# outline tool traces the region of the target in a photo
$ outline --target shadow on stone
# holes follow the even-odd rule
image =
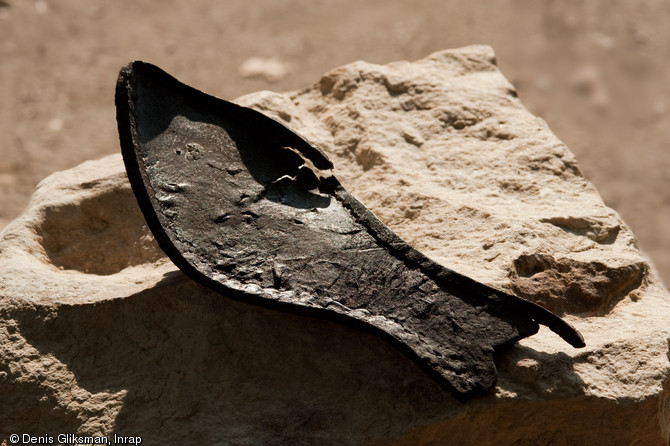
[[[369,334],[331,322],[283,313],[230,300],[205,289],[178,272],[170,273],[156,286],[131,297],[92,305],[64,306],[43,320],[39,314],[25,309],[14,315],[22,335],[43,354],[51,354],[74,374],[78,386],[103,402],[88,415],[88,427],[82,426],[85,420],[58,410],[58,402],[44,402],[44,407],[57,407],[54,411],[44,411],[43,428],[52,432],[68,428],[73,432],[89,431],[94,418],[103,418],[105,394],[125,392],[121,409],[113,424],[115,433],[122,435],[140,435],[150,444],[165,440],[171,443],[232,444],[361,444],[375,439],[393,437],[465,409],[412,363],[385,342]]]

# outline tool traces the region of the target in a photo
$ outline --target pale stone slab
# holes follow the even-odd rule
[[[224,299],[192,282],[167,261],[150,236],[126,179],[119,154],[50,176],[39,185],[26,212],[0,234],[0,443],[12,433],[52,434],[61,433],[142,435],[146,444],[419,444],[508,445],[543,444],[662,445],[668,442],[669,297],[638,250],[632,233],[580,172],[574,157],[541,120],[527,112],[495,65],[492,50],[480,46],[436,53],[415,63],[400,62],[383,66],[359,62],[330,71],[315,86],[289,94],[260,92],[237,100],[279,119],[328,153],[340,181],[398,235],[434,260],[489,285],[537,301],[559,312],[583,334],[588,347],[573,350],[547,329],[525,340],[497,360],[499,381],[492,395],[462,404],[453,399],[404,356],[376,337],[334,323],[267,310]]]

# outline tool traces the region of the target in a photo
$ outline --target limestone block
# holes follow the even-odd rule
[[[454,400],[407,358],[380,339],[350,327],[244,304],[211,292],[185,277],[161,252],[147,228],[127,182],[119,154],[52,175],[40,183],[25,213],[0,232],[0,445],[12,434],[141,435],[145,444],[486,445],[667,445],[670,422],[668,395],[670,297],[637,247],[632,233],[583,176],[573,156],[542,121],[525,110],[510,83],[502,76],[489,47],[478,46],[435,53],[420,61],[380,65],[358,62],[328,72],[314,86],[292,93],[259,92],[236,100],[278,119],[323,149],[335,164],[335,173],[343,185],[403,239],[436,261],[487,284],[532,300],[562,315],[583,333],[588,347],[574,350],[547,329],[521,342],[498,358],[499,382],[492,394],[463,403]]]

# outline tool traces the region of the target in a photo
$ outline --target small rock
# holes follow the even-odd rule
[[[291,72],[291,65],[275,57],[267,58],[253,57],[244,61],[238,70],[239,74],[243,77],[247,78],[260,77],[269,82],[275,82],[281,80]]]
[[[39,14],[44,14],[48,13],[50,8],[48,3],[45,1],[41,0],[34,2],[34,7],[36,12]]]
[[[54,132],[58,132],[62,130],[64,125],[64,123],[62,119],[58,118],[54,118],[48,122],[48,129]]]

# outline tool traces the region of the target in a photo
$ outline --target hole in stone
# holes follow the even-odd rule
[[[648,266],[642,261],[621,265],[609,265],[596,261],[585,262],[568,258],[558,258],[545,254],[523,254],[514,261],[514,268],[511,274],[512,289],[516,295],[536,303],[560,316],[566,314],[577,314],[585,316],[604,315],[632,291],[642,286],[648,273]]]
[[[41,238],[46,255],[55,266],[68,270],[75,270],[90,274],[111,275],[131,266],[154,262],[164,256],[149,229],[133,195],[131,189],[127,188],[109,190],[85,197],[79,202],[49,206],[44,209],[43,223],[37,231]]]

